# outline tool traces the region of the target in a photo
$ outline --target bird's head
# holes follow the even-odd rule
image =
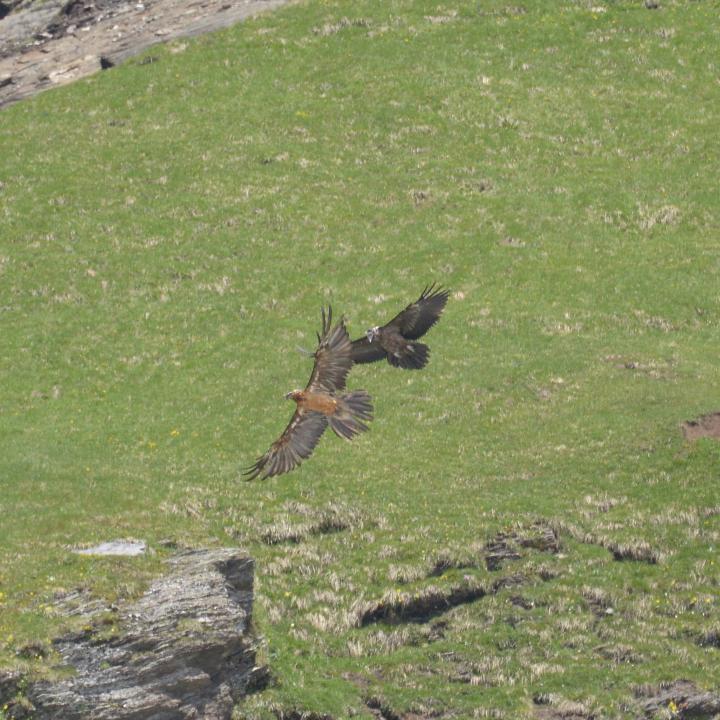
[[[291,399],[297,402],[298,402],[302,394],[302,390],[294,390],[285,394],[285,399]]]
[[[380,329],[378,326],[374,326],[366,331],[366,336],[369,342],[371,343],[378,337],[380,333]]]

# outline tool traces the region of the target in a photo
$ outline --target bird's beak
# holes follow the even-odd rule
[[[284,395],[284,399],[291,399],[292,391],[290,391]]]

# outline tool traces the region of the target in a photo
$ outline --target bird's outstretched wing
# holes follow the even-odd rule
[[[288,472],[296,467],[311,455],[326,427],[328,422],[326,416],[320,413],[298,407],[288,425],[282,434],[260,458],[242,473],[248,481],[259,477],[263,479]]]
[[[384,327],[392,327],[398,330],[402,336],[409,340],[416,340],[425,334],[440,318],[448,299],[449,291],[440,287],[435,289],[435,283],[425,288],[418,299],[409,305]]]
[[[323,325],[322,335],[318,334],[318,346],[314,354],[315,362],[306,390],[317,392],[333,393],[344,388],[347,376],[353,364],[352,347],[343,319],[332,328],[332,309],[328,306],[328,312],[322,311]]]
[[[381,347],[380,342],[370,342],[366,336],[364,336],[356,340],[352,341],[352,356],[353,362],[358,364],[374,362],[385,358],[387,354],[385,350]]]

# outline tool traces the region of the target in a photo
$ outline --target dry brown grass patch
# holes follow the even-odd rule
[[[346,506],[340,503],[332,503],[322,510],[317,510],[301,503],[292,503],[285,506],[291,512],[310,518],[304,522],[294,522],[287,516],[282,517],[271,524],[259,529],[260,539],[264,544],[271,545],[286,543],[300,543],[312,536],[330,534],[347,530],[365,527],[368,521],[363,512]]]
[[[327,22],[320,26],[314,27],[312,30],[313,34],[323,37],[330,36],[349,28],[358,27],[368,29],[372,27],[372,20],[364,18],[355,18],[351,19],[344,17],[334,22]]]
[[[595,648],[595,652],[604,658],[611,661],[616,664],[637,664],[643,662],[643,657],[629,646],[621,644],[614,645],[610,644],[605,644]]]
[[[597,717],[587,702],[581,702],[568,700],[554,693],[542,693],[533,697],[533,701],[536,706],[534,715],[541,720],[593,720]]]

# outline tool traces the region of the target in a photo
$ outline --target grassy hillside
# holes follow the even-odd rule
[[[720,271],[717,109],[720,105],[718,2],[664,2],[654,11],[637,1],[436,2],[307,1],[218,34],[151,50],[147,57],[12,107],[0,113],[0,665],[52,673],[50,639],[68,625],[52,605],[59,592],[80,586],[105,599],[134,596],[159,569],[171,546],[240,545],[257,559],[256,624],[273,677],[271,687],[238,708],[238,718],[280,717],[291,709],[341,717],[525,717],[574,707],[578,717],[637,717],[633,688],[681,678],[712,688],[720,661],[718,442],[683,440],[681,422],[720,409]],[[323,302],[344,313],[354,336],[394,315],[434,279],[454,290],[443,319],[428,336],[433,358],[423,373],[402,372],[383,364],[355,368],[348,385],[371,392],[377,413],[370,432],[350,446],[329,434],[298,472],[248,484],[238,476],[282,431],[293,409],[281,395],[306,382],[311,365],[294,347],[312,347]],[[120,537],[144,538],[153,552],[141,560],[72,556],[68,548]]]

